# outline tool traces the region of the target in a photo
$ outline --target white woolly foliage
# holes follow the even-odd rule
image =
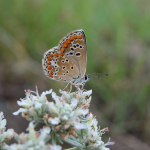
[[[5,144],[5,148],[12,150],[19,150],[25,149],[34,150],[34,149],[38,150],[42,149],[47,150],[47,149],[52,150],[61,150],[61,146],[56,145],[56,136],[61,144],[63,140],[73,146],[78,149],[89,150],[110,150],[105,146],[114,144],[114,142],[110,142],[110,139],[106,144],[102,140],[102,136],[108,129],[107,127],[102,129],[98,126],[98,122],[95,116],[91,113],[89,113],[89,106],[90,106],[92,90],[87,91],[81,90],[76,91],[71,93],[64,91],[60,90],[61,97],[51,90],[44,92],[40,95],[39,94],[37,88],[35,92],[29,90],[25,91],[27,96],[16,103],[23,108],[21,108],[12,114],[17,115],[21,113],[23,117],[30,121],[29,128],[27,129],[30,133],[23,133],[16,136],[17,138],[18,144],[13,144],[9,146]],[[38,123],[43,123],[47,126],[38,132],[34,130],[34,126],[40,124]],[[48,101],[46,95],[51,94],[52,99]],[[5,121],[1,122],[0,126],[5,126]],[[50,143],[50,139],[52,141],[51,145],[46,143]]]
[[[5,127],[7,122],[5,118],[4,120],[4,117],[3,112],[0,112],[0,149],[2,149],[10,140],[13,136],[14,132],[14,130],[12,129],[8,129],[6,132],[6,127]]]

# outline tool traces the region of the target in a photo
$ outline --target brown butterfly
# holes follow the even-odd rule
[[[42,61],[43,69],[46,76],[54,80],[64,82],[70,83],[71,85],[75,85],[76,87],[81,86],[83,87],[86,82],[89,81],[90,77],[90,75],[86,75],[87,58],[87,54],[86,39],[84,31],[81,28],[80,30],[76,30],[71,32],[61,39],[58,45],[58,46],[52,48],[44,53],[44,57]]]

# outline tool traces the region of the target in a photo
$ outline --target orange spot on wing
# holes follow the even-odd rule
[[[63,48],[59,51],[63,53],[65,50],[64,48]]]
[[[50,65],[47,69],[47,70],[51,70],[51,66]]]
[[[77,35],[74,35],[74,39],[77,39]]]
[[[47,65],[50,65],[51,63],[52,62],[48,62]]]
[[[57,57],[58,57],[58,53],[55,53],[54,56]]]
[[[61,46],[65,48],[67,47],[67,43],[65,43]]]
[[[53,76],[53,72],[51,71],[49,76],[52,77]]]
[[[60,56],[63,56],[63,53],[59,53]]]
[[[81,39],[82,37],[82,35],[79,35],[78,38]]]
[[[66,43],[69,44],[72,42],[69,40],[67,40]]]
[[[48,57],[53,57],[53,54],[52,54]]]
[[[50,56],[47,60],[47,61],[51,61],[51,60]]]
[[[70,37],[69,39],[70,41],[74,40],[74,37]]]

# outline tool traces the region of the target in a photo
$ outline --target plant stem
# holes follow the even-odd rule
[[[54,131],[53,130],[51,136],[52,134],[52,145],[56,145],[56,136]]]

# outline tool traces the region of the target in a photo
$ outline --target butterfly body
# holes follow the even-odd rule
[[[83,30],[77,30],[72,32],[71,32],[61,39],[58,45],[59,46],[54,47],[51,49],[45,52],[44,57],[42,61],[43,68],[45,75],[53,80],[70,83],[73,85],[78,86],[82,85],[89,80],[89,76],[85,75],[86,70],[87,56],[86,39],[85,34]]]

